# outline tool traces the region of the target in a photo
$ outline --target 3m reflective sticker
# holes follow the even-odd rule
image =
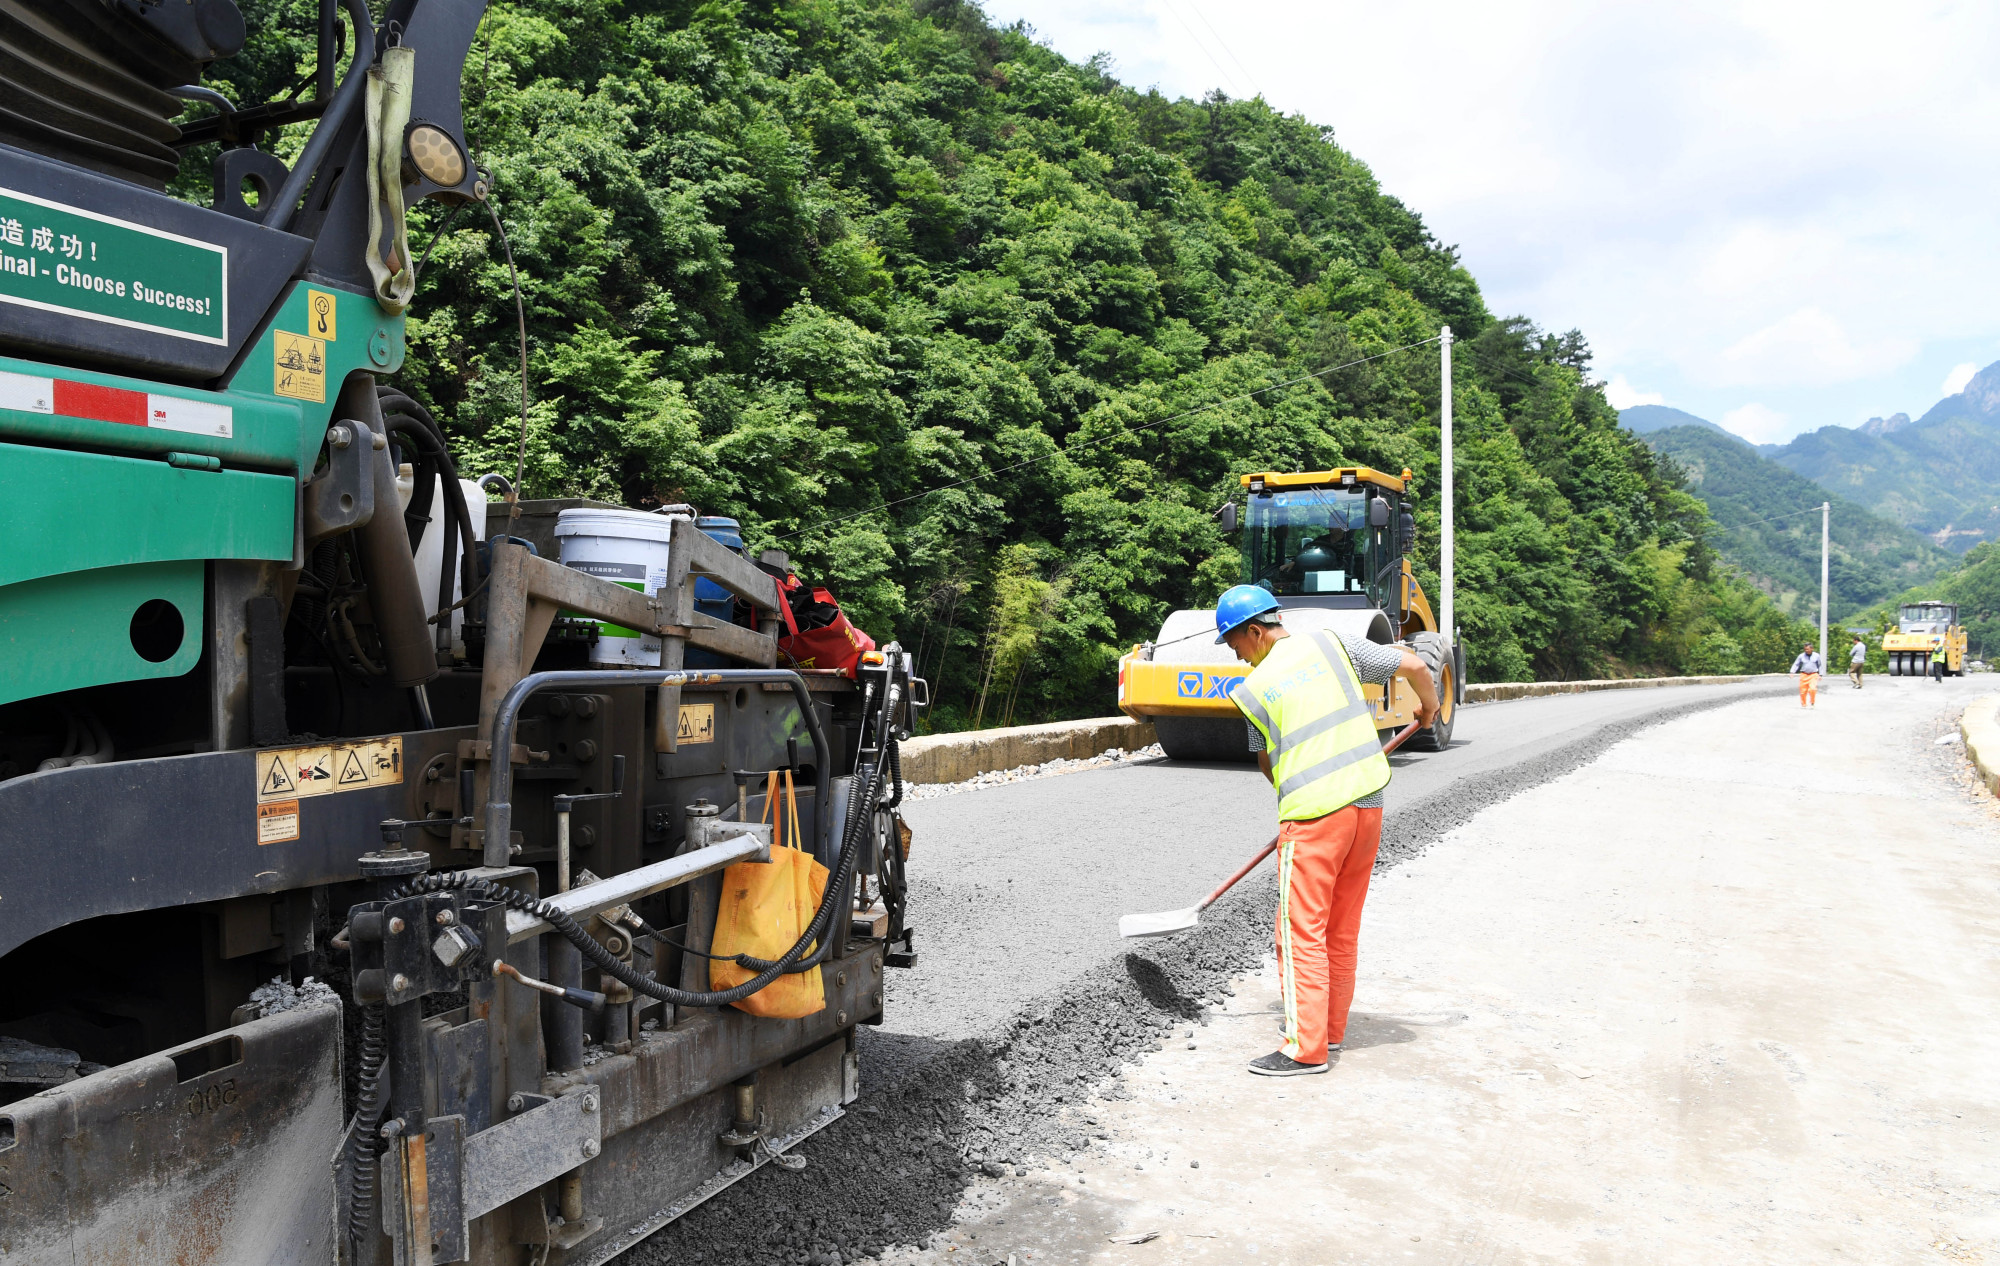
[[[93,420],[122,425],[145,426],[147,418],[147,396],[143,393],[122,388],[57,379],[53,386],[53,412],[61,416]]]
[[[0,408],[45,414],[54,413],[54,379],[8,372],[0,372]]]
[[[155,394],[147,396],[147,425],[152,428],[228,439],[233,437],[233,409],[226,405]]]

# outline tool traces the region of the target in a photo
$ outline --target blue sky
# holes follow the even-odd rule
[[[1457,244],[1495,311],[1586,332],[1616,404],[1664,403],[1707,417],[1761,443],[1903,410],[1916,416],[2000,352],[2000,75],[2000,4],[1587,4],[1526,0],[1504,6],[1439,0],[1418,7],[1315,0],[986,0],[994,21],[1026,20],[1044,42],[1076,60],[1106,51],[1126,83],[1194,97],[1216,87],[1325,124],[1446,242]]]

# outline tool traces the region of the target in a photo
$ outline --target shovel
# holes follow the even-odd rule
[[[1135,938],[1164,936],[1195,927],[1201,913],[1261,864],[1276,848],[1279,841],[1275,837],[1211,893],[1194,906],[1172,911],[1121,916],[1119,930],[1121,938]],[[1414,721],[1393,736],[1382,748],[1385,755],[1391,752],[1416,733],[1419,725]]]

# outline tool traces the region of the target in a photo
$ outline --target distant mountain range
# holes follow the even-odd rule
[[[2000,540],[2000,361],[1978,372],[1960,393],[1945,398],[1914,420],[1906,412],[1871,419],[1858,428],[1825,426],[1782,445],[1753,445],[1708,420],[1665,406],[1643,405],[1620,412],[1625,427],[1649,439],[1671,429],[1692,428],[1727,437],[1875,515],[1921,534],[1954,555],[1985,541]]]
[[[1641,435],[1683,426],[1700,427],[1745,442],[1715,423],[1680,410],[1661,405],[1640,405],[1620,411],[1620,421],[1628,430]]]
[[[1643,432],[1646,443],[1681,464],[1721,530],[1715,543],[1723,558],[1753,578],[1790,613],[1806,619],[1816,615],[1819,595],[1820,503],[1832,502],[1829,560],[1830,618],[1835,620],[1931,580],[1954,563],[1953,556],[1913,530],[1874,514],[1759,453],[1746,442],[1713,425],[1692,423]]]
[[[1781,448],[1765,451],[1774,460],[1837,493],[1924,534],[1955,554],[1982,542],[2000,539],[2000,362],[1977,373],[1960,393],[1944,399],[1913,421],[1903,414],[1871,421],[1858,429],[1829,426],[1800,436]]]

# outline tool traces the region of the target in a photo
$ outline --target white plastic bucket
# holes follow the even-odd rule
[[[685,516],[587,508],[560,511],[554,533],[557,539],[561,564],[651,595],[658,593],[668,574],[670,532],[674,520]],[[661,639],[600,621],[590,657],[594,665],[622,667],[658,667]]]

